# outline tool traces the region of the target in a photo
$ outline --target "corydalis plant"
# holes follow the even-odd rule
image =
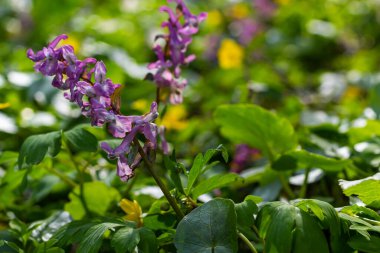
[[[192,14],[182,0],[168,0],[169,3],[172,2],[178,3],[175,12],[170,8],[166,6],[161,7],[160,11],[165,12],[169,15],[169,19],[163,22],[161,26],[168,29],[169,33],[156,36],[156,40],[163,39],[165,43],[164,46],[158,44],[153,48],[158,60],[148,65],[148,68],[156,71],[155,73],[150,75],[158,88],[168,88],[170,91],[170,103],[175,104],[183,103],[182,93],[187,84],[187,80],[181,77],[181,66],[188,64],[195,59],[195,55],[186,55],[188,47],[192,41],[192,36],[198,32],[199,23],[203,21],[207,16],[206,12],[198,15]]]
[[[101,143],[101,147],[111,159],[117,159],[117,173],[123,182],[134,176],[134,170],[139,164],[144,156],[147,157],[157,149],[157,137],[161,139],[161,147],[164,153],[168,153],[168,146],[164,137],[164,128],[157,126],[154,122],[158,115],[158,106],[156,102],[152,102],[150,111],[143,115],[121,115],[116,98],[120,84],[114,84],[106,75],[107,71],[104,63],[93,58],[87,58],[79,61],[74,52],[74,48],[69,45],[58,46],[60,41],[69,38],[64,34],[58,36],[46,47],[35,53],[31,48],[27,52],[27,57],[35,62],[35,70],[46,76],[54,76],[52,83],[54,87],[65,91],[64,95],[68,100],[77,104],[81,109],[83,115],[91,119],[91,125],[100,127],[106,124],[109,132],[113,137],[123,139],[120,145],[114,149],[105,142]],[[161,10],[169,13],[170,19],[161,25],[169,28],[170,34],[158,36],[166,39],[167,45],[164,50],[157,45],[154,49],[158,57],[158,62],[149,65],[150,69],[155,68],[159,69],[153,77],[159,87],[169,87],[174,94],[170,99],[174,103],[182,102],[182,96],[178,97],[178,90],[181,94],[187,80],[179,80],[180,70],[181,65],[188,63],[193,60],[194,56],[185,56],[187,48],[191,41],[191,36],[198,31],[198,23],[205,18],[206,14],[196,16],[192,14],[181,0],[176,0],[177,6],[177,14],[167,7],[162,7]],[[144,138],[144,144],[141,148],[137,137],[140,133]],[[181,16],[185,19],[184,25],[179,22]],[[139,150],[139,152],[131,152],[131,150]]]

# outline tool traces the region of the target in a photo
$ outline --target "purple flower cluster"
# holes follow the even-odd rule
[[[175,2],[177,5],[175,13],[171,8],[165,6],[161,7],[160,11],[165,12],[169,15],[169,19],[160,26],[168,28],[170,34],[158,35],[156,39],[165,39],[165,46],[157,45],[153,48],[158,60],[148,65],[148,68],[156,70],[155,74],[153,76],[154,81],[159,88],[169,88],[170,92],[170,103],[175,104],[182,103],[182,93],[187,84],[187,80],[181,77],[181,66],[189,63],[195,59],[195,55],[186,55],[187,49],[192,40],[192,35],[198,32],[199,23],[203,21],[207,16],[206,12],[198,15],[193,15],[182,0],[168,0],[168,2]]]
[[[69,45],[57,46],[60,40],[69,38],[65,35],[59,35],[46,47],[36,53],[30,48],[27,52],[27,57],[35,62],[35,70],[47,76],[55,76],[51,84],[56,88],[67,91],[63,95],[70,101],[78,104],[81,108],[83,115],[91,119],[92,126],[102,126],[106,124],[109,132],[116,138],[123,138],[122,144],[113,150],[106,142],[101,144],[102,149],[107,152],[109,157],[114,159],[118,159],[117,168],[117,173],[124,182],[133,176],[133,171],[140,162],[142,158],[140,155],[136,155],[130,164],[126,158],[126,156],[130,151],[132,143],[138,133],[143,134],[146,140],[143,149],[147,154],[151,149],[156,149],[157,143],[157,135],[162,136],[161,141],[163,147],[163,151],[167,153],[167,144],[163,136],[162,129],[152,122],[156,119],[158,115],[156,102],[152,103],[150,112],[141,116],[126,116],[119,113],[119,109],[114,106],[112,99],[116,91],[121,85],[115,84],[108,78],[106,78],[106,68],[103,62],[92,58],[88,58],[82,61],[75,56],[73,47]]]
[[[260,153],[259,149],[249,147],[248,145],[244,144],[238,144],[235,149],[235,153],[231,166],[231,172],[238,173],[239,173],[247,166],[249,162],[259,157]]]

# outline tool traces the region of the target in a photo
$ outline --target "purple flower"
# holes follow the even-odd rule
[[[182,0],[168,0],[169,4],[171,2],[177,3],[176,13],[170,8],[166,6],[161,7],[160,11],[165,12],[169,15],[169,19],[161,24],[162,27],[167,27],[169,31],[169,34],[156,36],[156,39],[164,39],[166,43],[165,48],[157,44],[153,49],[157,57],[157,61],[149,64],[148,69],[156,69],[153,79],[156,84],[159,88],[169,88],[171,94],[170,98],[170,102],[174,104],[181,103],[182,101],[182,92],[187,83],[180,78],[181,72],[181,66],[188,64],[195,59],[195,55],[186,55],[187,49],[192,40],[192,35],[198,32],[199,23],[203,21],[207,16],[206,12],[199,15],[192,14]],[[181,18],[182,16],[185,22],[181,23]]]

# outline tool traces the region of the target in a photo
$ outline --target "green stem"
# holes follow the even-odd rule
[[[242,234],[242,233],[238,231],[237,234],[238,232],[238,237],[246,244],[253,253],[258,253],[254,246],[253,245],[249,240],[249,239],[244,236],[244,234]]]
[[[170,193],[168,189],[164,184],[160,178],[156,173],[153,167],[153,165],[149,160],[137,139],[135,139],[133,144],[137,145],[139,154],[140,154],[144,161],[148,170],[153,177],[171,206],[175,212],[179,220],[181,220],[184,216],[183,212],[181,210],[178,206],[176,201]]]
[[[299,198],[304,198],[306,195],[308,182],[308,178],[310,170],[310,168],[306,168],[304,181],[299,194]]]
[[[45,167],[45,169],[55,175],[68,185],[73,188],[74,188],[78,185],[75,182],[66,175],[57,170],[52,167],[54,166],[47,166],[49,167]]]
[[[284,189],[287,194],[288,194],[289,198],[294,199],[295,199],[295,195],[289,185],[288,182],[283,173],[280,172],[279,174],[279,178]]]
[[[72,152],[70,148],[65,140],[63,140],[63,144],[66,149],[70,159],[74,167],[77,171],[79,178],[80,183],[79,186],[79,198],[87,216],[91,217],[92,215],[89,209],[85,200],[84,193],[84,173],[79,167],[75,160]]]

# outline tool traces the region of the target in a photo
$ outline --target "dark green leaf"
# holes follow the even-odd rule
[[[156,237],[154,233],[154,232],[147,228],[143,227],[138,229],[139,234],[140,238],[140,242],[138,244],[139,253],[156,253],[158,250],[158,245]]]
[[[350,238],[350,240],[348,242],[349,245],[353,248],[362,252],[371,253],[376,253],[380,252],[380,237],[378,236],[374,236],[372,235],[369,240],[368,240],[361,236],[357,235]]]
[[[18,159],[18,165],[21,169],[25,161],[26,165],[35,165],[40,163],[43,159],[47,153],[52,156],[56,156],[59,152],[61,147],[61,134],[60,130],[55,132],[51,132],[46,134],[34,135],[27,138],[22,145]]]
[[[182,170],[177,166],[177,162],[171,160],[168,156],[164,156],[163,158],[165,167],[169,172],[170,177],[172,181],[176,188],[180,193],[185,194],[185,193],[180,176],[180,174]]]
[[[85,234],[84,237],[83,241],[81,241],[79,247],[77,251],[79,253],[98,252],[98,251],[102,244],[104,234],[107,230],[112,229],[116,227],[121,226],[121,224],[114,223],[110,223],[106,222],[107,223],[103,223],[95,225],[88,229]]]
[[[186,191],[187,196],[190,192],[194,184],[201,172],[204,165],[204,161],[203,156],[202,154],[198,154],[194,160],[193,164],[188,175],[188,181]]]
[[[236,214],[234,208],[234,204],[231,200],[223,199],[214,199],[195,209],[190,213],[178,224],[177,231],[174,241],[178,253],[191,253],[232,252],[230,253],[237,252]]]
[[[140,240],[140,236],[138,230],[129,227],[125,227],[120,229],[113,235],[111,242],[112,247],[115,249],[116,253],[126,253],[133,252]]]
[[[222,134],[234,143],[245,143],[262,151],[265,156],[272,160],[278,155],[293,149],[297,146],[297,137],[291,124],[284,118],[280,118],[275,114],[255,105],[247,105],[242,104],[238,105],[225,105],[219,106],[214,116],[216,121],[221,127]]]
[[[71,147],[72,147],[77,151],[83,151],[94,152],[97,150],[98,146],[98,142],[96,138],[93,134],[86,130],[80,127],[78,127],[71,130],[64,132],[64,136],[66,137]]]

